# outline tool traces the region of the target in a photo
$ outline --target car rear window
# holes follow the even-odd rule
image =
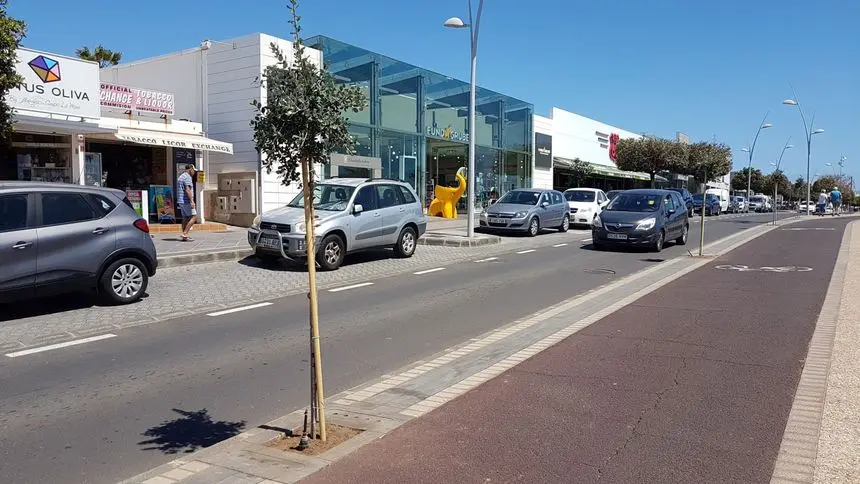
[[[116,204],[105,197],[100,195],[90,194],[89,193],[88,197],[93,205],[99,217],[103,217],[110,213],[116,208]]]

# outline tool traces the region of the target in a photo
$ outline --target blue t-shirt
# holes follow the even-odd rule
[[[191,200],[187,200],[186,191],[186,186],[192,190],[193,190],[193,181],[189,173],[185,172],[178,177],[177,183],[177,203],[180,205],[188,203],[191,203]]]
[[[831,193],[831,200],[834,202],[841,202],[841,192],[837,190],[833,190]]]

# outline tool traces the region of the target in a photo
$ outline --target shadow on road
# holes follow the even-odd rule
[[[159,425],[146,430],[142,435],[151,439],[140,441],[138,445],[144,446],[143,450],[157,450],[166,454],[191,453],[201,448],[205,448],[237,435],[244,429],[246,422],[242,421],[237,422],[217,421],[212,420],[206,408],[196,411],[187,411],[173,408],[172,411],[182,416],[173,420],[166,421]]]
[[[0,322],[11,321],[19,319],[44,316],[73,310],[84,309],[92,307],[102,307],[109,306],[99,300],[97,296],[90,294],[69,294],[65,295],[23,300],[19,302],[0,304]],[[140,300],[133,304],[139,304],[150,296],[145,293]]]
[[[263,262],[255,256],[251,255],[239,261],[239,264],[271,271],[288,272],[306,272],[306,265],[302,262],[283,260],[276,262]],[[346,256],[341,267],[346,267],[364,263],[397,258],[393,251],[389,249],[378,249],[353,253]]]

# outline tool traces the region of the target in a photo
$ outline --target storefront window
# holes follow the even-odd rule
[[[412,66],[394,61],[383,57],[380,66],[379,94],[380,116],[379,126],[404,131],[418,132],[418,116],[419,108],[418,97],[420,80],[418,69]]]
[[[530,157],[522,153],[510,152],[506,152],[505,156],[503,185],[503,189],[500,194],[515,188],[531,187],[531,165]]]
[[[1,179],[10,180],[74,183],[78,181],[73,177],[71,136],[65,136],[16,133],[12,136],[10,146],[3,151],[3,160],[0,169]]]
[[[504,148],[506,149],[530,153],[532,145],[531,135],[532,131],[532,117],[533,111],[531,107],[514,108],[512,111],[508,105],[508,109],[505,114],[504,141]]]
[[[418,171],[423,168],[423,164],[419,168],[418,157],[418,137],[414,135],[379,130],[379,156],[382,161],[382,177],[408,181],[416,190],[418,185]]]
[[[477,202],[479,207],[487,206],[489,201],[494,198],[494,194],[500,196],[501,191],[502,159],[501,152],[495,149],[478,146],[476,152],[476,171],[475,186]]]

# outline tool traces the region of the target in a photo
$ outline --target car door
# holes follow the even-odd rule
[[[35,210],[34,195],[25,193],[10,193],[0,195],[0,270],[0,299],[7,300],[14,300],[20,297],[27,297],[33,295],[37,263],[38,242],[36,230],[33,226],[35,218]]]
[[[357,191],[353,201],[353,214],[351,224],[353,239],[353,244],[348,249],[359,249],[381,245],[381,234],[383,230],[382,213],[378,206],[376,185],[365,185]],[[355,205],[361,205],[363,210],[359,213],[354,212]]]
[[[598,190],[597,193],[596,200],[597,206],[595,210],[597,214],[601,213],[603,208],[608,202],[608,198],[603,190]]]
[[[116,249],[116,233],[109,220],[102,211],[97,210],[87,196],[73,192],[46,191],[37,195],[38,211],[38,221],[37,236],[39,241],[37,255],[36,294],[46,294],[59,290],[83,288],[84,283],[94,281],[103,263]]]
[[[398,186],[390,184],[375,185],[377,194],[377,198],[382,219],[382,228],[381,235],[382,243],[387,244],[396,244],[401,223],[406,214],[403,196]]]
[[[666,238],[670,240],[674,238],[678,232],[679,228],[677,223],[678,219],[678,207],[675,200],[675,196],[671,194],[665,196],[665,217],[664,228],[666,232]]]
[[[560,226],[562,224],[565,215],[568,211],[568,206],[563,196],[560,192],[554,191],[550,193],[552,203],[552,208],[554,216],[555,221],[556,221],[554,225]]]

